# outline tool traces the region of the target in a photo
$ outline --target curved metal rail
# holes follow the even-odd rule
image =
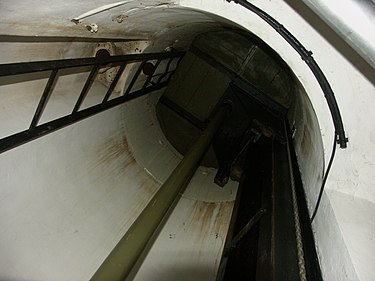
[[[228,3],[233,1],[238,4],[255,13],[277,31],[299,54],[308,66],[316,78],[320,86],[323,91],[329,107],[333,121],[335,129],[335,133],[338,137],[337,141],[341,148],[346,148],[347,146],[348,139],[345,134],[344,126],[342,120],[339,108],[332,89],[327,79],[317,63],[312,56],[312,52],[307,50],[286,28],[275,19],[265,12],[259,8],[248,2],[243,0],[226,0]]]

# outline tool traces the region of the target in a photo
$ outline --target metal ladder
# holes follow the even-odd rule
[[[116,56],[98,57],[59,60],[13,63],[0,65],[0,77],[8,77],[23,74],[50,71],[50,75],[31,121],[29,128],[1,139],[0,140],[0,153],[1,153],[38,138],[86,118],[114,107],[133,99],[163,88],[168,84],[171,78],[184,54],[185,53],[184,52],[177,52],[161,53],[137,54]],[[39,122],[48,103],[49,98],[53,93],[54,86],[59,76],[59,71],[65,69],[74,69],[79,72],[83,72],[82,67],[88,67],[91,69],[78,98],[70,114],[64,116],[41,124]],[[106,93],[103,93],[103,99],[100,103],[84,109],[80,109],[100,68],[109,66],[118,68],[115,76],[110,84]],[[118,97],[110,99],[113,92],[117,84],[125,69],[131,63],[138,63],[139,65],[133,76],[122,94]],[[133,89],[146,64],[150,67],[148,71],[143,71],[147,78],[143,85],[140,89]],[[165,68],[162,72],[159,68],[164,61]]]

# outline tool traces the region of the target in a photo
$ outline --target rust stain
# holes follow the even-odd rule
[[[305,155],[309,154],[309,150],[311,149],[311,135],[309,129],[309,127],[305,124],[304,126],[303,135],[301,143],[301,149],[303,154]]]
[[[125,170],[129,171],[128,176],[132,178],[132,184],[136,185],[137,191],[135,201],[142,209],[145,205],[141,202],[149,201],[151,195],[152,197],[160,186],[159,182],[140,167],[136,165],[136,161],[130,150],[127,140],[125,136],[121,137],[117,136],[112,136],[102,143],[96,151],[95,167],[106,166],[107,170],[109,170],[112,176],[116,174],[123,174]],[[118,166],[120,162],[120,166]]]
[[[127,141],[125,137],[122,138],[110,137],[100,146],[96,153],[97,157],[97,165],[108,165],[113,161],[120,157],[126,157],[126,160],[124,164],[124,169],[131,165],[135,164],[135,160],[129,148]]]
[[[144,190],[147,194],[151,194],[154,195],[161,185],[161,184],[156,181],[151,175],[147,173],[142,169],[140,169],[137,174],[137,178],[141,179],[140,188]]]
[[[219,202],[212,202],[198,201],[194,203],[194,211],[189,223],[192,228],[196,229],[195,233],[196,233],[198,240],[203,240],[209,235],[216,235],[216,238],[218,238],[219,234],[226,231],[228,223],[229,216],[234,205],[234,201]]]
[[[234,201],[229,201],[221,203],[218,214],[217,213],[215,224],[215,232],[218,233],[225,227],[225,233],[228,226],[230,217],[234,206]]]

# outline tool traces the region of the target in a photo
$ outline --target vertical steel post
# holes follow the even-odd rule
[[[220,108],[211,120],[206,129],[195,143],[186,154],[183,159],[174,170],[132,225],[120,241],[115,247],[91,279],[91,281],[122,281],[127,277],[139,258],[146,245],[179,194],[181,194],[194,174],[200,162],[211,142],[214,135],[230,109],[229,105],[225,105]]]

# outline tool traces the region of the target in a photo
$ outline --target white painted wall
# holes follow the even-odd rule
[[[1,191],[0,280],[88,280],[105,258],[160,185],[135,162],[128,149],[124,136],[123,125],[120,121],[122,108],[120,107],[100,114],[10,151],[1,154]]]
[[[120,237],[119,229],[125,229],[128,222],[117,223],[125,213],[123,201],[128,193],[122,189],[124,181],[138,181],[119,172],[128,159],[127,154],[109,159],[112,164],[105,168],[94,165],[100,158],[95,151],[104,145],[108,150],[110,146],[103,141],[109,138],[119,146],[124,143],[119,134],[128,128],[121,126],[122,114],[118,107],[4,154],[0,155],[2,177],[1,191],[1,223],[5,222],[1,236],[1,246],[16,245],[14,252],[9,252],[8,258],[0,257],[1,273],[8,279],[15,271],[19,279],[27,279],[33,273],[36,279],[52,280],[50,276],[67,276],[66,280],[79,280],[86,279]],[[326,75],[336,95],[350,143],[348,149],[338,151],[327,186],[328,191],[323,198],[322,206],[313,225],[325,280],[354,280],[371,281],[375,279],[373,266],[375,262],[374,235],[375,174],[372,169],[375,162],[375,129],[372,123],[375,114],[371,107],[375,100],[374,79],[374,70],[367,67],[335,39],[322,37],[321,30],[316,22],[310,23],[299,14],[306,15],[302,7],[291,8],[285,1],[253,1],[286,26],[307,48],[311,48],[317,61]],[[6,0],[0,2],[0,34],[26,36],[70,36],[71,41],[62,43],[10,43],[1,45],[1,62],[33,60],[40,58],[62,58],[66,56],[85,53],[83,45],[90,49],[95,45],[76,43],[74,37],[120,39],[124,37],[150,42],[147,50],[161,50],[168,46],[187,47],[191,39],[204,28],[214,28],[219,16],[234,21],[257,35],[277,51],[292,69],[307,92],[316,112],[322,134],[326,161],[330,154],[333,131],[331,118],[321,90],[308,68],[289,45],[271,28],[257,17],[234,3],[210,0],[203,1],[181,0],[176,4],[213,13],[209,14],[177,8],[174,4],[162,5],[162,1],[147,1],[147,5],[136,1],[124,1],[124,5],[84,19],[78,24],[71,23],[71,19],[108,3],[108,1],[50,1],[47,6],[44,1],[23,2]],[[2,120],[8,120],[11,116],[15,126],[26,126],[28,122],[12,118],[31,112],[31,106],[26,104],[19,110],[5,111],[7,107],[0,110],[7,113]],[[60,260],[69,264],[81,274],[79,278],[73,277],[73,272],[60,272],[61,268],[56,266]],[[104,183],[99,179],[108,179],[114,187],[113,193],[106,193]],[[91,23],[98,24],[98,32],[90,33],[84,25]],[[140,172],[148,181],[153,182],[139,165],[135,165],[133,169]],[[81,233],[73,240],[64,230]],[[133,186],[139,186],[139,181],[125,185],[134,192]],[[102,215],[99,222],[91,214],[96,211]],[[90,159],[94,153],[95,158],[82,165],[81,158]],[[20,101],[11,101],[14,97],[9,95],[7,100],[17,106]],[[92,174],[99,177],[87,181],[85,176]],[[96,190],[92,197],[85,197],[92,188]],[[52,169],[57,163],[64,163],[58,170]],[[108,224],[108,229],[98,228],[101,223]],[[83,259],[88,263],[87,268],[81,269]],[[47,239],[50,232],[54,234],[52,240]],[[58,186],[50,186],[64,178]],[[72,249],[79,251],[72,258]],[[308,198],[310,205],[314,203],[312,198]],[[154,189],[141,194],[151,194]],[[116,20],[123,14],[123,21]],[[107,241],[98,248],[99,242]],[[50,50],[57,52],[48,56]],[[49,249],[47,254],[40,249]],[[113,155],[107,151],[104,155]],[[318,192],[318,187],[311,187]]]
[[[0,159],[0,210],[0,280],[88,280],[105,258],[160,185],[136,163],[129,149],[126,141],[122,116],[123,107],[118,107],[92,117],[39,139],[1,154]],[[3,121],[0,126],[1,137],[27,128],[45,84],[46,79],[27,82],[35,76],[24,75],[12,80],[2,79],[0,88],[1,104],[0,114]],[[1,61],[12,62],[46,58],[51,59],[93,55],[96,44],[91,43],[38,43],[34,44],[18,43],[1,44]],[[71,111],[87,74],[65,75],[59,78],[49,105],[43,117],[44,121],[67,114]],[[96,81],[87,97],[86,105],[98,103],[107,89]]]
[[[155,111],[155,104],[162,93],[162,91],[138,99],[99,114],[26,144],[1,154],[0,187],[0,280],[88,280],[107,256],[180,160],[181,156],[169,145],[158,124]],[[182,216],[186,216],[186,228],[172,240],[157,239],[154,245],[167,251],[164,262],[168,263],[173,256],[181,256],[180,263],[193,267],[197,261],[196,253],[201,254],[199,273],[214,280],[223,247],[232,210],[237,184],[231,182],[226,189],[218,188],[213,182],[215,169],[201,168],[192,181],[179,204],[167,222],[168,228],[175,227]],[[0,127],[0,131],[3,136],[13,133],[9,128],[22,130],[27,127],[45,83],[46,79],[35,81],[9,84],[0,87],[2,102],[1,116],[7,125]],[[45,121],[69,113],[88,74],[70,74],[59,78],[44,117]],[[106,92],[106,87],[95,80],[83,107],[99,103]],[[171,247],[175,244],[183,242],[190,246],[190,251],[184,253],[184,249]],[[150,272],[146,265],[138,274]],[[12,113],[26,118],[9,118]],[[148,277],[136,277],[142,281]],[[206,224],[211,218],[213,223]],[[199,244],[196,239],[202,237]],[[170,247],[164,248],[166,242]]]
[[[165,140],[158,124],[155,113],[155,104],[161,92],[112,109],[94,116],[0,155],[0,189],[0,280],[88,280],[110,252],[182,157]],[[193,267],[197,261],[196,252],[201,254],[199,275],[214,279],[223,247],[236,191],[236,184],[232,183],[228,189],[221,189],[213,184],[214,169],[202,168],[194,177],[184,198],[165,224],[175,226],[182,216],[186,216],[186,228],[175,239],[166,241],[177,243],[183,242],[202,251],[183,252],[181,248],[168,247],[166,257],[181,256],[180,263]],[[46,27],[37,31],[43,38],[36,42],[28,37],[2,37],[7,42],[0,45],[0,63],[93,56],[102,39],[92,41],[80,38],[47,38],[43,35],[62,35],[57,33],[49,34]],[[42,76],[24,75],[10,79],[2,78],[0,82],[1,111],[0,137],[4,137],[28,127],[49,74],[45,72]],[[71,111],[88,74],[87,70],[83,75],[71,73],[60,76],[42,118],[42,122],[63,116]],[[115,49],[122,53],[142,52],[146,48],[160,50],[177,43],[182,44],[177,38],[170,39],[166,34],[160,34],[159,39],[151,42],[146,40],[128,42],[123,40],[115,43]],[[82,108],[100,102],[107,88],[95,80]],[[20,25],[10,29],[6,25],[8,13],[2,22],[2,33],[15,34],[27,36],[29,25]],[[158,238],[154,245],[159,248],[166,242]],[[9,12],[2,1],[1,14]],[[143,269],[139,274],[148,273],[146,265]],[[199,243],[195,240],[206,235]],[[31,21],[35,24],[35,17],[29,17]],[[198,29],[194,27],[185,33]],[[211,218],[213,223],[206,224]],[[188,220],[193,215],[193,222]],[[221,223],[215,224],[216,218]]]

